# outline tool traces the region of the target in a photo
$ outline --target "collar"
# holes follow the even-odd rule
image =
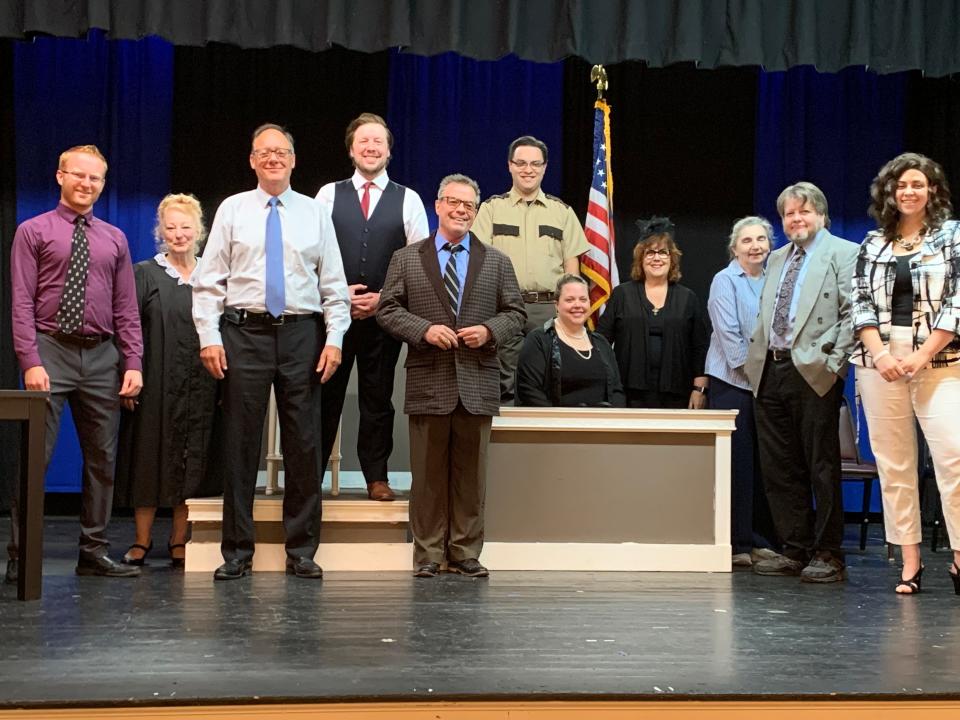
[[[371,181],[382,193],[389,182],[389,178],[385,169],[383,172]],[[356,190],[360,191],[368,180],[356,169],[351,179],[351,182]]]
[[[765,267],[758,278],[754,278],[747,274],[736,258],[732,258],[725,269],[728,274],[739,277],[743,277],[749,280],[754,279],[763,279],[765,272]]]
[[[273,196],[266,192],[259,184],[255,191],[254,190],[259,205],[263,207],[267,207],[270,199]],[[289,206],[292,201],[294,194],[293,188],[289,186],[281,194],[277,196],[279,201],[279,206]]]
[[[86,213],[81,214],[60,202],[55,210],[56,214],[71,225],[75,223],[77,218],[81,216],[84,218],[84,224],[90,227],[95,219],[93,215],[92,209]]]
[[[516,205],[522,202],[527,202],[516,189],[515,187],[511,187],[508,196],[511,205]],[[541,186],[538,191],[532,202],[542,205],[546,205],[546,196]]]
[[[442,234],[442,233],[438,228],[435,238],[435,246],[438,253],[448,241]],[[469,255],[471,234],[468,232],[459,243]]]

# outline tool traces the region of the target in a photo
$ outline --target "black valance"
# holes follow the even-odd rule
[[[867,66],[881,73],[917,69],[933,77],[960,71],[960,0],[128,0],[0,0],[0,37],[27,38],[36,33],[79,38],[92,28],[100,28],[114,38],[162,37],[175,44],[201,46],[213,41],[248,48],[288,46],[319,52],[335,45],[369,53],[395,47],[424,56],[449,51],[477,59],[496,59],[511,53],[528,60],[553,62],[574,55],[596,64],[638,59],[654,67],[689,61],[703,67],[754,65],[777,71],[796,65],[811,65],[830,73],[852,65]]]

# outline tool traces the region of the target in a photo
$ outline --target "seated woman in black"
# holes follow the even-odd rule
[[[590,308],[587,283],[581,277],[567,273],[558,281],[556,295],[557,318],[530,332],[526,337],[519,357],[516,385],[516,402],[517,406],[602,407],[625,407],[625,398],[612,348],[604,338],[586,329]]]
[[[710,335],[703,307],[694,292],[679,283],[681,253],[674,240],[675,227],[668,218],[655,217],[637,223],[641,234],[633,251],[632,280],[614,288],[596,330],[613,344],[620,374],[625,387],[628,407],[647,408],[701,409],[705,407],[708,380],[704,370]]]

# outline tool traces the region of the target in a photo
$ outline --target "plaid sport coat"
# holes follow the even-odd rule
[[[383,329],[408,345],[404,412],[408,414],[443,415],[452,412],[459,400],[471,414],[493,416],[499,414],[500,397],[498,347],[521,332],[527,316],[512,263],[506,255],[471,235],[469,263],[458,316],[454,316],[442,278],[433,234],[428,238],[396,251],[392,258],[381,294],[376,317]],[[455,329],[483,324],[491,331],[491,341],[481,348],[469,348],[462,344],[452,350],[443,350],[423,340],[428,328],[436,323]]]

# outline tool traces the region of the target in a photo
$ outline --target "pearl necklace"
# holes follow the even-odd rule
[[[559,320],[553,324],[559,333],[568,340],[574,341],[579,340],[585,340],[588,338],[586,328],[580,336],[573,336],[566,332]],[[586,351],[582,351],[574,346],[570,343],[565,343],[575,351],[579,357],[585,360],[589,360],[592,356],[593,345]]]

